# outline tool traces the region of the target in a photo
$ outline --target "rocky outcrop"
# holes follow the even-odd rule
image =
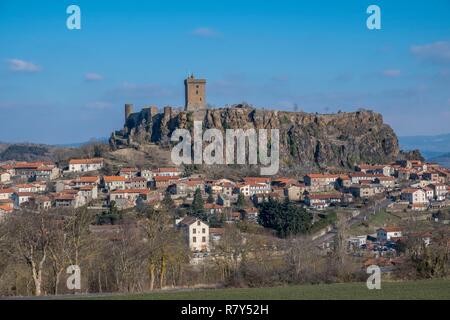
[[[172,131],[178,128],[184,128],[192,130],[194,120],[203,120],[203,128],[216,128],[222,131],[229,129],[280,129],[280,146],[281,164],[288,167],[297,168],[322,168],[326,167],[349,168],[359,162],[376,163],[385,163],[396,159],[399,154],[398,139],[391,127],[384,123],[381,114],[366,110],[333,114],[316,114],[300,112],[273,111],[254,108],[242,105],[237,105],[229,108],[208,109],[200,115],[191,112],[177,111],[166,107],[164,113],[160,113],[151,118],[133,115],[134,120],[131,126],[128,122],[123,129],[112,134],[110,143],[113,148],[117,148],[133,146],[138,147],[141,143],[152,142],[168,147]]]

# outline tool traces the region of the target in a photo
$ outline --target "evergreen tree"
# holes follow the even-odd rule
[[[290,202],[286,202],[281,203],[270,198],[260,206],[259,223],[265,227],[274,229],[280,237],[288,237],[292,235],[304,234],[309,231],[312,225],[312,216],[305,209],[301,208]]]
[[[215,199],[212,193],[209,193],[209,195],[207,199],[207,202],[211,204],[215,203]]]
[[[237,208],[240,209],[244,208],[246,205],[246,200],[244,195],[242,194],[244,193],[239,193],[237,201]]]
[[[202,220],[206,221],[207,218],[206,213],[204,207],[204,202],[199,188],[197,188],[195,192],[193,201],[191,206],[190,211],[192,215],[197,217]]]

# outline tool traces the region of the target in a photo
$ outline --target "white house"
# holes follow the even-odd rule
[[[189,247],[193,252],[205,252],[209,251],[209,226],[202,221],[194,217],[190,216],[186,217],[178,223],[178,227],[183,231],[188,241]]]
[[[246,197],[255,195],[256,194],[267,194],[271,192],[271,188],[270,184],[266,183],[250,183],[248,184],[244,184],[239,186],[239,192],[246,196]]]
[[[0,189],[0,200],[4,200],[11,199],[15,191],[14,189],[8,188],[3,188],[5,189]]]
[[[441,201],[445,200],[448,192],[447,187],[445,184],[436,183],[432,184],[431,184],[428,186],[432,188],[434,192],[434,196],[436,200]]]
[[[429,202],[425,191],[421,189],[411,188],[406,188],[408,189],[403,189],[401,192],[401,199],[404,200],[408,201],[409,203],[413,205],[418,204],[425,204]]]
[[[69,172],[85,172],[99,170],[103,168],[104,162],[103,158],[93,158],[91,159],[71,159],[69,162]]]
[[[11,176],[11,174],[9,172],[5,171],[0,171],[0,183],[5,183],[10,182]]]
[[[16,208],[27,202],[28,202],[31,197],[35,196],[35,193],[29,192],[16,192],[13,194],[13,198],[14,202]]]
[[[158,168],[154,173],[155,176],[166,176],[175,177],[180,176],[182,172],[177,168],[175,167],[169,167],[165,168]]]
[[[105,176],[103,177],[104,185],[105,189],[109,190],[124,189],[125,189],[125,185],[126,179],[124,176]]]
[[[377,230],[377,240],[382,243],[387,241],[390,240],[392,239],[390,238],[395,238],[402,237],[402,229],[398,227],[385,227]]]

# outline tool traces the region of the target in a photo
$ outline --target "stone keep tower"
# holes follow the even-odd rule
[[[191,75],[184,81],[185,85],[185,111],[193,111],[193,112],[202,110],[206,110],[206,93],[205,95],[206,79],[195,79],[193,75]]]

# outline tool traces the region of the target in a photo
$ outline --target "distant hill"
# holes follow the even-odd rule
[[[431,160],[446,154],[450,153],[450,133],[448,134],[444,134],[432,136],[409,136],[399,137],[400,148],[404,150],[409,150],[420,149],[421,153],[427,160]]]
[[[109,139],[108,137],[101,137],[99,138],[94,138],[88,141],[83,142],[79,142],[62,144],[56,144],[53,146],[60,147],[77,148],[83,145],[88,144],[93,142],[100,143],[108,143]]]
[[[450,168],[450,153],[447,153],[440,155],[436,157],[428,159],[432,162],[434,162],[439,163],[439,164],[448,168]]]
[[[20,144],[0,144],[0,160],[4,161],[9,160],[26,161],[49,160],[54,160],[54,153],[57,148],[51,146],[40,144],[36,144],[22,143]]]

